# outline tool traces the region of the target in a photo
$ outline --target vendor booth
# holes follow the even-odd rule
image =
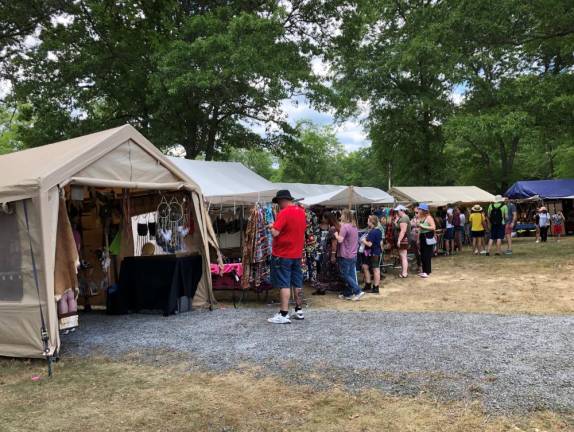
[[[50,357],[59,351],[61,320],[80,288],[80,303],[90,296],[89,305],[105,305],[111,300],[110,288],[116,284],[116,292],[123,284],[121,280],[134,278],[135,283],[125,282],[135,290],[121,293],[115,297],[146,308],[149,302],[165,305],[168,312],[173,312],[174,297],[188,296],[196,307],[209,307],[214,303],[209,268],[209,246],[217,243],[209,229],[200,188],[132,126],[120,127],[44,146],[0,156],[0,236],[3,241],[3,253],[0,259],[0,355],[20,357]],[[144,267],[155,268],[169,279],[165,293],[142,292],[141,263],[132,261],[136,244],[131,233],[131,216],[156,211],[159,219],[146,225],[147,235],[162,236],[163,251],[162,262],[157,262],[153,256],[141,257],[149,260]],[[179,259],[190,259],[185,264],[187,274],[179,266]],[[186,288],[187,292],[179,292],[177,286]],[[66,306],[64,314],[58,307]],[[148,251],[147,256],[158,252]]]
[[[221,259],[224,265],[222,271],[217,264],[212,263],[211,268],[214,290],[233,290],[233,302],[243,299],[247,290],[253,290],[258,294],[270,290],[269,275],[269,266],[271,250],[271,236],[264,226],[273,222],[275,215],[270,204],[278,189],[275,185],[240,163],[234,162],[188,160],[183,158],[169,157],[169,159],[200,186],[207,202],[209,216],[222,254]]]
[[[489,203],[494,202],[494,195],[475,186],[429,186],[397,187],[390,188],[389,192],[397,201],[404,204],[418,203],[425,202],[431,207],[436,207],[445,206],[449,204],[464,204]]]
[[[553,179],[551,180],[539,180],[519,181],[515,183],[506,191],[505,196],[515,201],[519,210],[519,219],[524,219],[527,224],[532,225],[537,208],[544,205],[551,214],[562,213],[565,219],[563,233],[574,233],[574,179]]]

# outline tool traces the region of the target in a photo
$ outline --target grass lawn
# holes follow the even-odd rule
[[[303,387],[294,388],[271,376],[262,378],[252,364],[231,373],[200,372],[181,360],[173,359],[154,365],[134,355],[124,359],[90,359],[66,358],[55,365],[55,377],[48,379],[44,362],[0,359],[0,432],[91,431],[358,431],[574,431],[574,413],[534,412],[511,416],[497,416],[485,413],[478,403],[442,402],[425,393],[410,397],[394,397],[375,390],[351,393],[336,385],[324,391]],[[360,302],[339,301],[334,294],[319,297],[307,295],[311,307],[347,310],[434,311],[548,314],[571,314],[574,310],[574,237],[558,243],[536,244],[530,239],[517,240],[513,257],[474,257],[466,250],[462,255],[434,260],[432,277],[426,281],[413,277],[400,281],[393,273],[387,274],[381,296],[370,295]],[[262,306],[252,301],[239,307]],[[41,375],[39,382],[32,381],[33,375]]]
[[[545,244],[536,244],[533,238],[523,238],[514,241],[514,256],[474,256],[467,247],[460,255],[434,258],[432,278],[425,280],[411,274],[408,279],[399,279],[397,270],[390,271],[384,280],[381,295],[368,295],[360,302],[340,301],[333,292],[323,296],[310,296],[312,290],[306,289],[306,296],[309,306],[317,308],[364,311],[446,311],[510,314],[515,313],[538,314],[574,314],[574,236],[558,242],[550,240]],[[216,296],[225,306],[229,306],[227,293],[217,292]],[[270,299],[277,299],[277,292],[270,292]],[[250,307],[259,304],[253,300],[247,303]],[[255,297],[249,294],[250,301]]]
[[[32,375],[45,373],[44,363],[39,361],[0,360],[0,429],[4,432],[93,431],[334,431],[565,431],[574,429],[574,419],[571,415],[542,412],[513,417],[487,416],[476,404],[441,403],[422,395],[415,397],[389,397],[375,390],[352,394],[336,389],[327,392],[288,387],[273,378],[256,379],[250,371],[217,375],[193,372],[184,363],[158,367],[126,360],[122,362],[99,359],[88,360],[68,359],[57,364],[54,378],[32,382]]]

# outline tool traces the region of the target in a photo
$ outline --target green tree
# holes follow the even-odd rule
[[[277,162],[276,158],[267,150],[257,149],[234,148],[230,148],[227,154],[222,155],[222,159],[230,161],[239,162],[263,177],[271,181],[277,173],[277,168],[273,167]]]
[[[282,153],[279,160],[279,168],[275,180],[285,182],[320,183],[341,184],[344,176],[341,167],[341,162],[345,155],[343,147],[336,137],[334,130],[330,127],[319,127],[306,121],[298,123],[295,129],[295,138],[288,150]]]
[[[442,2],[416,2],[387,0],[349,1],[349,7],[343,9],[341,16],[341,34],[334,37],[329,55],[334,69],[334,102],[340,116],[356,113],[362,102],[367,104],[370,109],[365,123],[381,166],[392,165],[394,182],[398,184],[439,184],[443,182],[443,166],[441,162],[444,144],[441,126],[451,111],[452,105],[449,96],[452,85],[447,72],[452,68],[449,52],[440,47],[440,34],[436,29],[436,23],[440,22],[443,9]]]
[[[19,130],[23,127],[27,126],[25,122],[21,118],[20,111],[16,108],[7,108],[0,104],[0,154],[4,154],[23,149],[23,144],[19,138]]]
[[[65,22],[51,20],[42,25],[37,44],[24,48],[10,61],[15,100],[31,103],[29,118],[34,120],[34,126],[24,131],[23,138],[29,145],[38,145],[67,137],[129,122],[138,128],[159,146],[184,145],[189,159],[201,154],[209,161],[228,146],[271,146],[281,142],[271,134],[265,140],[244,125],[251,121],[272,122],[288,130],[280,109],[280,101],[314,83],[310,65],[314,46],[311,42],[313,30],[309,25],[317,19],[317,1],[276,2],[210,1],[191,2],[170,0],[152,1],[81,0],[77,2],[64,2]]]

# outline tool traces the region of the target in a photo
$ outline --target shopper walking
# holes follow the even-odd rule
[[[304,319],[302,308],[303,275],[301,265],[305,242],[306,220],[305,210],[298,205],[294,205],[293,198],[288,190],[279,190],[272,202],[278,204],[280,209],[274,224],[268,225],[273,237],[272,248],[271,277],[272,285],[280,290],[280,311],[267,321],[276,324],[291,324],[289,313],[289,301],[292,287],[295,293],[295,311],[293,315],[294,319]]]
[[[450,204],[447,207],[445,219],[444,223],[446,229],[444,235],[444,241],[445,255],[449,255],[453,253],[455,235],[454,216],[454,210]]]
[[[496,255],[501,255],[502,241],[505,235],[505,222],[508,217],[507,214],[507,208],[504,202],[504,198],[500,195],[496,195],[494,203],[489,205],[487,213],[490,226],[490,237],[487,249],[487,256],[489,255],[493,244],[496,242]]]
[[[546,208],[544,206],[540,208],[539,216],[539,220],[540,234],[541,242],[547,242],[548,231],[550,226],[550,216]]]
[[[561,211],[557,211],[551,216],[552,232],[552,233],[558,243],[560,240],[561,236],[564,232],[564,226],[565,218],[562,212]]]
[[[397,246],[401,263],[401,272],[399,275],[400,278],[408,278],[408,260],[407,256],[409,245],[409,238],[411,231],[411,222],[406,212],[407,208],[402,205],[398,205],[395,209],[398,215],[398,219],[395,228],[397,232]]]
[[[419,210],[418,224],[419,228],[419,240],[421,255],[422,272],[418,275],[423,278],[428,278],[432,271],[431,262],[436,242],[435,234],[436,228],[435,222],[429,211],[429,206],[425,203],[421,203],[418,208]]]
[[[364,253],[364,260],[362,264],[362,268],[365,282],[365,289],[364,291],[368,293],[379,294],[381,277],[380,270],[382,251],[382,231],[379,227],[379,218],[375,215],[370,215],[367,222],[369,230],[367,236],[362,239],[362,243],[365,247]]]
[[[507,241],[507,249],[505,252],[506,255],[512,255],[512,236],[515,225],[517,221],[517,210],[516,206],[514,202],[509,200],[507,204],[507,219],[505,229],[505,233]]]
[[[464,214],[461,213],[461,209],[458,207],[453,208],[453,215],[454,237],[454,251],[462,252],[463,239],[464,235],[464,227],[465,219]]]
[[[471,213],[469,217],[470,227],[471,231],[470,232],[472,240],[472,245],[475,255],[481,254],[485,253],[484,247],[485,227],[486,223],[486,219],[483,212],[483,208],[477,204],[471,208]]]
[[[347,283],[345,292],[339,296],[341,299],[358,301],[364,296],[364,292],[360,288],[357,281],[356,266],[358,243],[358,231],[352,214],[349,209],[344,209],[341,214],[341,224],[339,232],[334,234],[338,242],[338,251],[337,251],[340,273]]]

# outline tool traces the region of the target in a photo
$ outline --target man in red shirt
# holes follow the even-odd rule
[[[301,266],[302,255],[304,246],[306,225],[306,217],[305,210],[294,204],[294,200],[288,190],[280,190],[272,201],[280,206],[280,211],[274,224],[269,225],[273,237],[271,271],[271,280],[273,287],[280,289],[280,311],[274,316],[268,319],[269,323],[282,324],[290,324],[289,309],[290,290],[294,287],[296,303],[293,319],[304,319],[302,308],[302,299],[303,277]]]

